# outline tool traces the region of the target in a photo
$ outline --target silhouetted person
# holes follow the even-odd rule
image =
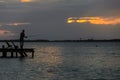
[[[20,48],[23,49],[24,43],[24,38],[28,38],[25,36],[25,30],[21,30],[23,31],[20,33]],[[20,52],[21,57],[24,57],[28,55],[24,52]]]
[[[24,43],[25,34],[25,30],[21,30],[23,31],[20,33],[20,48],[23,49]]]

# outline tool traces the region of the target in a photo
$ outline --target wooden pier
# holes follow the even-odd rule
[[[8,57],[8,53],[10,55],[11,54],[10,58],[11,56],[11,58],[14,57],[20,57],[18,56],[23,57],[27,57],[29,52],[30,54],[31,52],[32,59],[34,56],[34,49],[33,48],[29,48],[19,49],[20,48],[16,49],[10,49],[4,48],[0,48],[0,53],[2,53],[2,56],[0,57]]]

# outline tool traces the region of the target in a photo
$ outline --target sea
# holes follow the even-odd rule
[[[120,42],[27,42],[24,47],[29,48],[34,48],[35,50],[35,54],[34,58],[31,58],[31,54],[28,53],[28,57],[24,58],[0,58],[0,80],[120,80]],[[0,43],[0,47],[4,44],[6,43]],[[16,43],[14,44],[18,45],[20,44]],[[1,56],[1,52],[0,54]]]

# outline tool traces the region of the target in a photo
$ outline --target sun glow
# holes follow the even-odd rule
[[[120,18],[108,17],[71,17],[67,19],[67,23],[70,23],[68,24],[73,23],[87,23],[99,25],[115,25],[120,24]]]
[[[10,32],[12,31],[6,30],[0,30],[0,37],[3,36],[14,36],[14,33]]]
[[[19,0],[23,3],[26,3],[33,2],[33,0]]]

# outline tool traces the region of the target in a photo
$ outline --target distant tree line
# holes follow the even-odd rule
[[[41,39],[39,40],[25,40],[25,42],[120,42],[120,39],[116,39],[104,40],[95,40],[91,39],[83,40],[49,40]],[[0,40],[0,42],[6,42],[4,41],[13,42],[19,42],[19,40]]]

